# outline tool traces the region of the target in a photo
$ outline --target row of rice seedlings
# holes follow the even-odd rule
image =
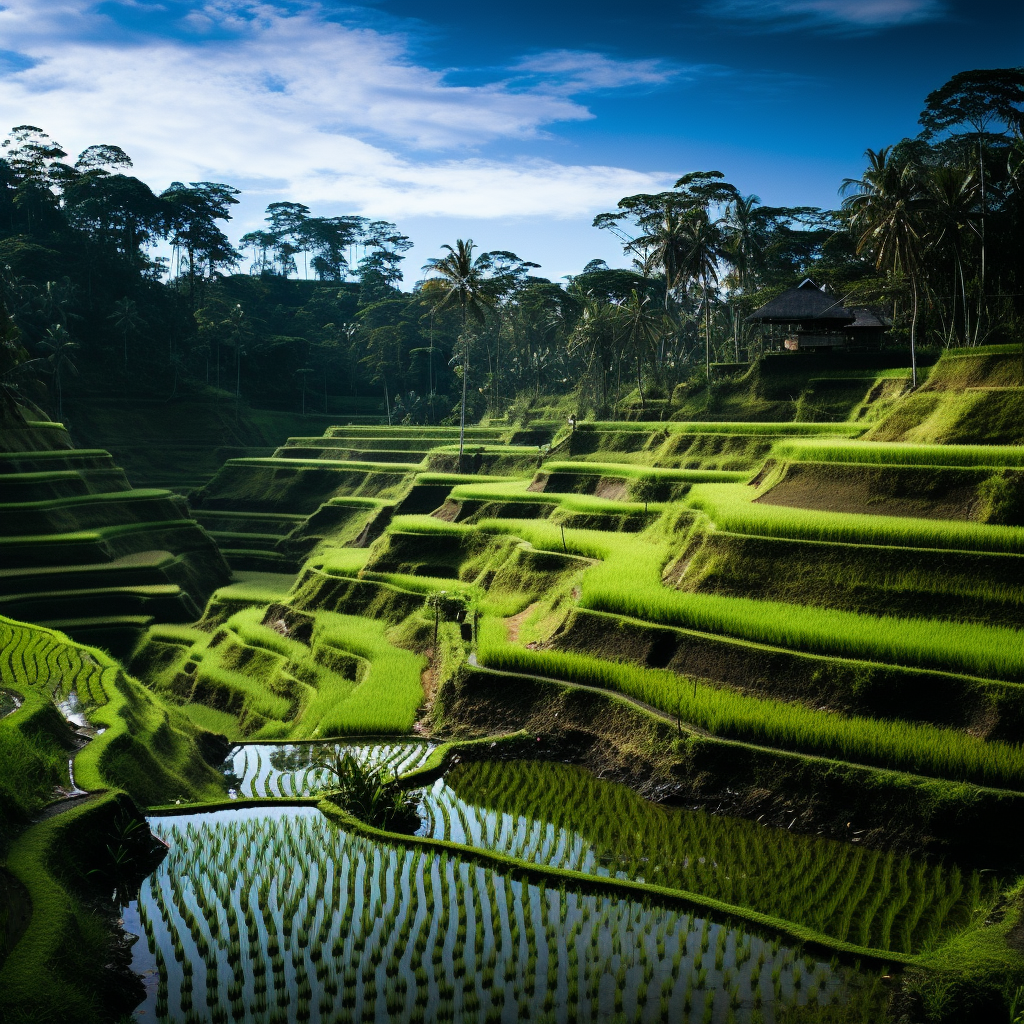
[[[864,513],[832,512],[755,502],[755,492],[747,486],[735,484],[701,484],[693,487],[683,501],[687,506],[701,510],[722,530],[741,534],[853,544],[866,544],[918,548],[933,548],[1013,554],[1024,554],[1024,528],[951,520],[876,515]]]
[[[316,762],[337,752],[348,751],[365,763],[384,767],[388,774],[397,776],[421,766],[429,756],[434,746],[426,743],[399,743],[380,744],[324,744],[316,743],[275,745],[263,744],[242,745],[235,748],[224,767],[225,774],[241,796],[257,798],[308,796],[331,787],[333,775]]]
[[[780,459],[823,462],[860,463],[876,465],[897,465],[963,467],[1024,467],[1024,449],[1018,445],[930,445],[894,442],[872,442],[849,440],[785,439],[773,446],[772,455]]]
[[[89,652],[44,630],[0,616],[0,677],[13,683],[32,687],[43,686],[54,699],[62,699],[74,692],[84,707],[89,708],[106,704],[109,698],[107,688],[114,686],[118,670],[115,665],[100,665]]]
[[[1013,789],[1024,789],[1024,749],[1019,744],[981,740],[954,729],[896,720],[885,720],[820,712],[802,705],[742,694],[694,682],[667,670],[647,669],[569,652],[531,651],[503,640],[504,626],[500,619],[484,618],[479,631],[479,661],[489,667],[546,676],[625,693],[718,736],[923,775]]]
[[[1017,630],[975,624],[871,615],[840,610],[672,590],[662,585],[661,572],[670,552],[668,546],[644,535],[573,529],[565,532],[565,546],[569,552],[601,560],[584,574],[580,602],[583,607],[625,615],[655,623],[717,633],[766,644],[827,655],[962,672],[975,676],[1024,681],[1024,648]],[[563,551],[563,539],[558,527],[543,520],[483,519],[476,527],[482,531],[517,535],[542,550]],[[431,533],[431,527],[417,523],[415,529]]]
[[[508,1011],[529,1019],[580,1020],[622,1012],[638,1020],[695,1019],[692,988],[694,935],[705,929],[722,948],[721,969],[708,962],[702,980],[716,1013],[733,1008],[745,1022],[761,1004],[826,1004],[860,998],[858,976],[798,956],[774,940],[729,930],[655,907],[523,883],[446,854],[393,848],[341,833],[313,811],[239,812],[154,822],[154,827],[171,843],[171,853],[141,892],[149,941],[164,957],[167,979],[157,1018],[180,1020],[204,1006],[208,1018],[274,1020],[276,1014],[318,1021],[365,1019],[417,1020],[492,1019]],[[221,930],[248,934],[236,957],[202,955],[215,916]],[[232,882],[231,897],[222,903],[213,879],[225,874]],[[813,999],[799,978],[817,978]],[[254,935],[246,915],[261,917]],[[197,940],[188,924],[200,917]],[[194,894],[204,892],[201,912]]]
[[[744,820],[666,808],[643,800],[627,787],[597,779],[583,770],[563,765],[529,762],[481,762],[459,766],[423,798],[427,834],[489,849],[523,860],[590,873],[615,875],[696,892],[812,927],[836,938],[879,950],[918,953],[934,950],[971,924],[994,902],[1000,885],[996,877],[925,859],[767,828]]]

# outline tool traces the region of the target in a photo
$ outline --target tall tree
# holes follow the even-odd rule
[[[230,206],[237,205],[240,191],[229,185],[209,182],[193,182],[187,186],[180,182],[174,182],[160,196],[166,207],[166,220],[172,246],[179,253],[178,272],[183,268],[187,277],[190,308],[195,311],[197,286],[205,277],[213,275],[219,267],[230,267],[237,263],[239,255],[216,222],[230,220]]]
[[[980,233],[981,241],[981,259],[980,276],[983,300],[985,292],[986,260],[986,169],[984,156],[987,143],[1006,138],[1007,132],[1019,139],[1024,133],[1024,67],[970,70],[958,73],[941,87],[929,94],[919,119],[923,138],[930,140],[947,133],[975,144],[977,152],[981,205]]]
[[[842,204],[851,214],[851,228],[858,235],[857,252],[871,252],[877,269],[885,270],[895,279],[903,278],[909,283],[912,297],[910,340],[913,388],[917,387],[916,336],[919,307],[919,292],[923,252],[925,243],[922,215],[926,199],[919,167],[913,159],[890,146],[877,151],[866,150],[869,165],[860,179],[845,179],[841,190],[847,194]]]
[[[493,298],[486,278],[493,265],[492,253],[485,252],[474,258],[473,254],[475,246],[472,240],[459,239],[454,247],[447,245],[441,247],[448,255],[429,259],[423,269],[436,275],[445,294],[437,307],[438,312],[450,307],[456,307],[461,313],[462,391],[460,413],[459,470],[463,469],[463,462],[470,340],[467,333],[468,322],[471,318],[482,325],[485,321],[485,311],[493,305]]]
[[[710,308],[712,287],[718,284],[719,262],[723,255],[723,238],[719,220],[713,219],[706,208],[698,207],[688,214],[686,220],[681,273],[701,289],[705,331],[705,356],[707,379],[710,384],[711,322]]]
[[[124,372],[127,373],[128,365],[128,351],[127,340],[129,334],[135,334],[145,322],[139,315],[138,308],[134,300],[126,297],[114,303],[114,311],[108,318],[114,322],[114,327],[122,333],[123,347],[123,364]]]

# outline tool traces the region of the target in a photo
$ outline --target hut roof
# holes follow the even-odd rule
[[[847,326],[851,329],[885,329],[891,326],[888,319],[867,308],[853,308],[848,311],[854,314],[856,318],[852,323]]]
[[[836,327],[854,323],[855,314],[844,307],[839,300],[821,290],[809,277],[799,285],[789,289],[757,310],[746,318],[746,322],[791,323],[806,321],[828,321]]]

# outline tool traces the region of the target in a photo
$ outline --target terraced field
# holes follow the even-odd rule
[[[64,429],[56,424],[29,424],[22,430],[0,430],[0,614],[47,625],[122,654],[127,652],[146,626],[158,621],[187,622],[199,617],[213,589],[227,582],[230,573],[210,537],[191,518],[184,498],[165,490],[134,489],[106,451],[73,449]]]
[[[173,851],[139,893],[138,916],[149,949],[136,954],[137,967],[154,966],[158,984],[143,1009],[160,1019],[183,1020],[192,1014],[252,1019],[443,1021],[458,1019],[575,1021],[620,1015],[631,1021],[776,1019],[776,1007],[858,1003],[870,1012],[878,982],[803,955],[773,940],[703,917],[621,899],[584,895],[521,881],[444,853],[398,849],[338,831],[316,812],[244,810],[150,821]]]
[[[147,936],[135,964],[155,971],[144,1010],[158,1019],[872,1021],[894,1020],[893,986],[920,1008],[965,984],[1003,1012],[1024,977],[1024,961],[1015,947],[1024,823],[1024,464],[1016,437],[984,431],[973,441],[952,384],[975,378],[995,393],[1012,353],[982,351],[944,356],[913,396],[897,371],[819,379],[799,402],[848,411],[848,421],[696,420],[471,427],[461,460],[454,428],[330,427],[322,437],[291,437],[270,456],[230,459],[187,507],[165,491],[131,491],[103,454],[59,448],[53,428],[5,455],[17,500],[0,507],[8,559],[0,573],[0,608],[89,631],[68,609],[102,600],[140,635],[123,666],[52,631],[3,621],[11,696],[0,710],[0,759],[15,766],[0,793],[25,845],[45,823],[26,823],[70,784],[128,792],[171,848],[125,918]],[[419,834],[382,831],[345,810],[341,773],[321,759],[351,749],[418,794]],[[201,579],[184,536],[217,546],[231,568],[179,615],[169,565]],[[78,699],[94,738],[72,735],[50,696]],[[924,435],[925,402],[950,428],[946,446]],[[42,860],[26,847],[11,857],[27,887]],[[89,796],[53,821],[92,814]]]

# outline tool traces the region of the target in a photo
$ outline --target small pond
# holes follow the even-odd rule
[[[781,1007],[803,1007],[805,1013],[841,1002],[864,1010],[851,1019],[871,1020],[886,993],[883,980],[804,955],[777,940],[694,913],[609,896],[589,895],[528,883],[458,857],[386,844],[345,833],[313,808],[268,807],[150,818],[151,827],[171,848],[124,916],[128,930],[144,936],[135,946],[134,968],[148,978],[148,997],[137,1013],[141,1021],[352,1022],[476,1021],[483,1022],[668,1021],[749,1024],[773,1024]]]

